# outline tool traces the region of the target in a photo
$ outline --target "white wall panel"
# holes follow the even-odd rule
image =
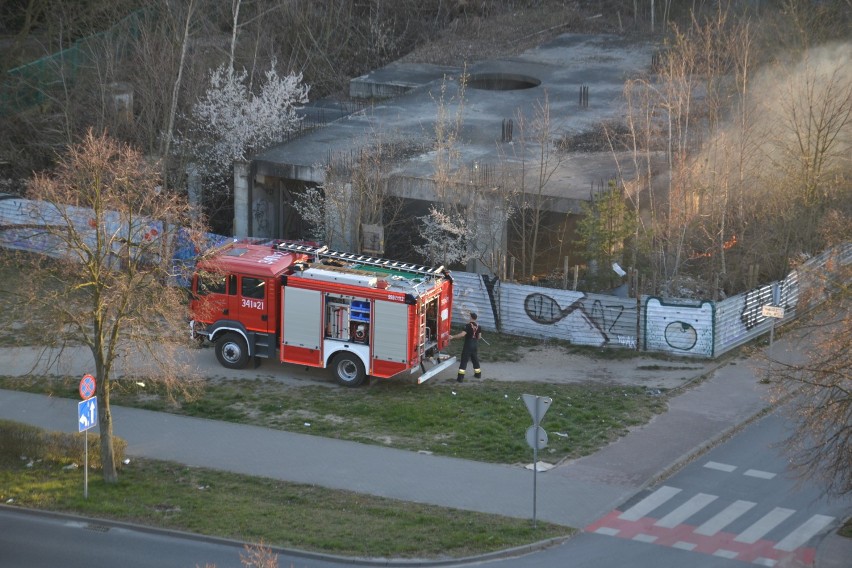
[[[714,357],[714,304],[709,301],[695,301],[657,298],[644,296],[644,332],[643,350],[670,353],[674,355],[685,356]]]
[[[636,300],[604,295],[595,295],[574,291],[502,283],[499,289],[499,303],[502,331],[506,333],[532,337],[561,339],[578,345],[601,346],[617,346],[635,349],[637,345],[637,332],[638,310]]]
[[[452,320],[454,325],[463,326],[468,320],[470,311],[476,312],[480,326],[485,330],[495,331],[497,327],[491,301],[483,277],[478,274],[462,272],[452,272],[453,281],[453,301]]]

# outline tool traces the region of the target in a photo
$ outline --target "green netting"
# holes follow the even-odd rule
[[[127,16],[107,30],[78,40],[70,47],[7,71],[0,84],[0,115],[19,112],[47,101],[49,93],[64,84],[73,84],[82,70],[93,65],[98,57],[104,54],[104,49],[108,48],[114,51],[110,54],[119,61],[130,54],[132,49],[132,41],[138,38],[142,21],[146,14],[146,9],[140,9]]]

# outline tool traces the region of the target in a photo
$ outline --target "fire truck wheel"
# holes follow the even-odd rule
[[[241,369],[245,367],[249,359],[247,346],[245,340],[239,335],[235,333],[226,333],[217,339],[215,345],[217,358],[222,366],[233,369]]]
[[[362,361],[355,354],[342,353],[336,356],[333,366],[335,377],[338,383],[344,386],[351,387],[356,387],[361,385],[367,376]]]

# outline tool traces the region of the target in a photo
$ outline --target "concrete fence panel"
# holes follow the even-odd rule
[[[643,296],[644,315],[643,322],[644,329],[642,350],[661,352],[681,356],[693,356],[710,358],[714,356],[714,302],[658,298],[649,296]]]
[[[636,300],[606,295],[587,294],[583,292],[545,288],[524,285],[502,283],[499,288],[498,304],[502,331],[509,334],[533,337],[558,339],[568,341],[574,344],[600,347],[607,346],[637,349],[638,306]]]

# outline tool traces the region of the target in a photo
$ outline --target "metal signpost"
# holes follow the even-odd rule
[[[552,399],[548,397],[541,397],[529,394],[523,394],[523,400],[529,412],[533,419],[534,423],[526,432],[526,441],[534,451],[533,470],[533,527],[536,528],[537,476],[538,450],[546,447],[548,442],[547,432],[539,425],[552,402]]]
[[[782,307],[770,305],[764,305],[762,308],[762,315],[772,320],[770,331],[770,340],[768,356],[768,365],[766,382],[769,382],[770,378],[774,337],[774,332],[776,321],[779,319],[783,319],[785,315],[785,309]]]
[[[94,377],[89,374],[85,374],[82,379],[79,386],[80,395],[83,400],[78,403],[78,413],[77,417],[79,432],[85,432],[84,453],[85,451],[84,466],[84,498],[88,499],[88,430],[94,427],[98,423],[97,401],[97,397],[93,396],[96,390],[96,385]]]

